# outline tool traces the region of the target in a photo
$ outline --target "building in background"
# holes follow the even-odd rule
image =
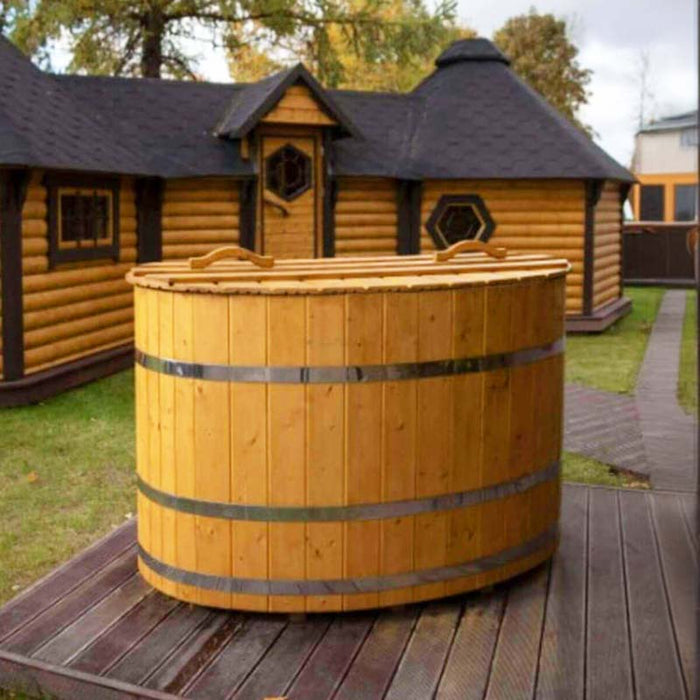
[[[635,219],[646,222],[686,222],[698,219],[696,209],[698,178],[697,172],[698,160],[698,111],[693,111],[667,117],[651,123],[637,133],[631,169],[640,182],[632,190],[632,205]]]

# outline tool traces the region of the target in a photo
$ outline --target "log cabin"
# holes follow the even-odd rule
[[[301,64],[249,85],[49,74],[38,69],[8,41],[0,37],[0,255],[1,299],[0,405],[31,402],[127,366],[132,360],[133,326],[132,294],[123,276],[135,263],[198,256],[224,244],[236,244],[275,257],[410,255],[445,247],[464,238],[490,240],[512,250],[550,253],[568,258],[574,268],[567,281],[567,325],[570,330],[603,331],[631,306],[622,294],[621,263],[622,205],[634,178],[515,75],[506,57],[486,39],[461,40],[448,47],[437,59],[434,72],[408,94],[324,89]]]

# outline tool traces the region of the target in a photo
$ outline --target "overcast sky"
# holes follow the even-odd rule
[[[594,127],[597,142],[625,166],[630,163],[639,110],[639,95],[640,57],[644,51],[648,56],[648,81],[651,94],[645,116],[657,118],[697,108],[696,4],[695,0],[538,0],[458,0],[459,23],[472,27],[482,36],[490,37],[509,17],[527,12],[531,6],[541,13],[551,12],[568,20],[572,30],[572,36],[580,51],[580,64],[593,70],[589,102],[581,111],[581,119]],[[206,79],[225,82],[230,80],[224,54],[213,51],[198,42],[192,46],[202,57],[198,70]],[[55,55],[54,68],[61,68],[66,58]]]

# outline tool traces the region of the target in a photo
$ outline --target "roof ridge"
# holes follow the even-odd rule
[[[157,85],[188,86],[209,86],[219,88],[235,88],[242,89],[258,83],[234,82],[203,81],[193,80],[182,80],[163,78],[156,78],[132,76],[88,75],[72,73],[44,73],[48,76],[59,79],[60,81],[81,80],[88,82],[95,81],[134,83]]]
[[[412,97],[413,93],[412,91],[408,92],[380,91],[369,91],[353,89],[339,88],[327,89],[327,92],[335,94],[354,95],[368,96],[391,97],[401,98]]]

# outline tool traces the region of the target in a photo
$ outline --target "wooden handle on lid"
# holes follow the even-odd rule
[[[506,248],[475,240],[464,240],[454,244],[446,249],[437,251],[434,256],[434,262],[442,262],[450,260],[456,255],[463,252],[483,252],[494,258],[501,259],[507,257],[507,252]]]
[[[240,260],[247,260],[262,268],[270,268],[274,266],[274,258],[270,256],[265,256],[257,254],[245,248],[237,246],[224,246],[202,256],[189,258],[190,269],[195,270],[199,270],[204,269],[213,263],[220,260],[233,258]]]

